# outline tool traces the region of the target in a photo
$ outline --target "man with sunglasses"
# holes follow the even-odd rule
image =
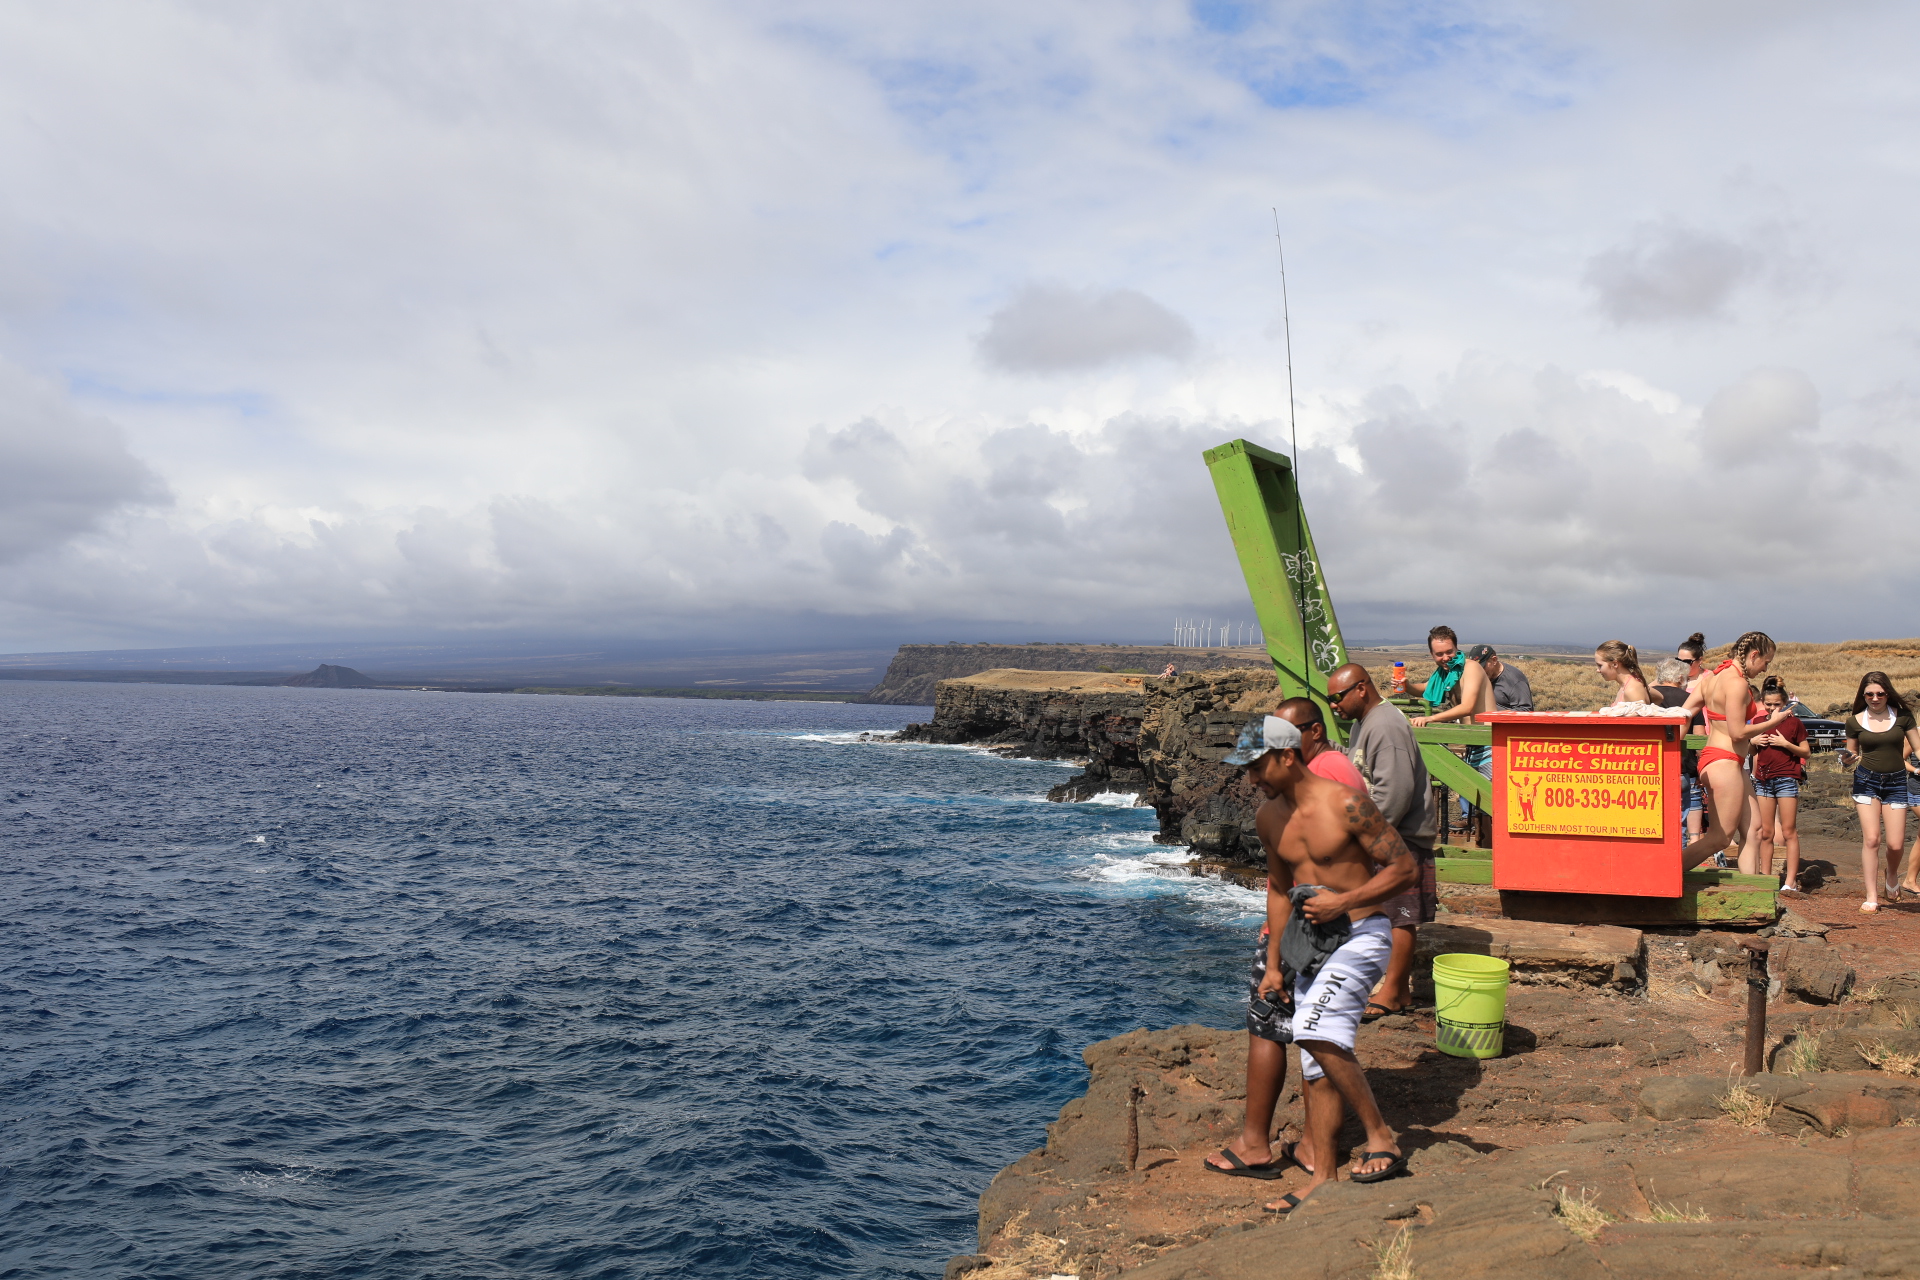
[[[1352,662],[1335,670],[1328,678],[1328,700],[1336,717],[1356,722],[1349,744],[1349,756],[1367,782],[1370,799],[1412,854],[1419,875],[1415,885],[1382,905],[1392,927],[1392,952],[1378,997],[1368,1003],[1364,1016],[1370,1021],[1406,1009],[1412,1002],[1411,980],[1417,925],[1434,920],[1438,903],[1434,855],[1436,812],[1430,778],[1407,717],[1382,698],[1365,667]]]

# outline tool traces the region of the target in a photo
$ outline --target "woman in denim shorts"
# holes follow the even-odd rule
[[[1772,875],[1776,819],[1785,850],[1786,863],[1781,892],[1799,893],[1800,844],[1797,829],[1798,794],[1805,777],[1805,761],[1810,752],[1806,730],[1799,717],[1789,714],[1770,731],[1754,738],[1756,749],[1750,760],[1755,789],[1757,816],[1749,834],[1756,846],[1755,866],[1760,875]],[[1787,691],[1778,677],[1769,675],[1762,689],[1764,714],[1770,716],[1788,707]]]
[[[1910,867],[1896,887],[1895,880],[1904,839],[1906,814],[1911,802],[1907,776],[1916,768],[1907,757],[1920,757],[1920,730],[1911,711],[1884,672],[1872,671],[1863,677],[1845,724],[1846,744],[1840,763],[1855,765],[1851,795],[1858,809],[1863,835],[1862,858],[1866,897],[1861,912],[1878,911],[1883,897],[1896,902],[1903,891],[1920,894],[1913,882],[1914,868]]]

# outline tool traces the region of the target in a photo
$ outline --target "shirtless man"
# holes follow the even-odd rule
[[[1290,1162],[1312,1171],[1292,1149],[1285,1149],[1277,1159],[1271,1147],[1272,1122],[1286,1074],[1286,1046],[1291,1040],[1291,1007],[1262,999],[1259,988],[1268,970],[1271,930],[1263,924],[1255,946],[1248,979],[1248,1059],[1242,1133],[1231,1143],[1205,1160],[1211,1170],[1229,1176],[1267,1180],[1281,1177]],[[1293,697],[1278,704],[1273,714],[1300,729],[1299,753],[1309,772],[1363,794],[1368,784],[1341,749],[1327,739],[1325,718],[1320,706],[1307,697]],[[1262,747],[1263,720],[1246,725],[1234,762],[1249,758]]]
[[[1380,904],[1414,884],[1416,872],[1411,854],[1365,794],[1314,775],[1302,760],[1300,728],[1287,720],[1272,716],[1248,728],[1225,763],[1242,765],[1263,799],[1255,825],[1268,859],[1268,953],[1256,997],[1270,1004],[1292,1002],[1291,1037],[1301,1050],[1306,1134],[1297,1151],[1285,1150],[1277,1163],[1292,1159],[1310,1172],[1307,1186],[1267,1207],[1271,1212],[1288,1213],[1317,1188],[1337,1176],[1336,1138],[1349,1105],[1366,1131],[1367,1145],[1348,1174],[1354,1181],[1379,1181],[1405,1171],[1405,1160],[1393,1131],[1385,1123],[1352,1049],[1367,995],[1382,976],[1391,949],[1390,930]],[[1292,976],[1291,993],[1286,990],[1281,957],[1296,883],[1315,892],[1303,896],[1295,939],[1344,915],[1350,931],[1314,970]]]

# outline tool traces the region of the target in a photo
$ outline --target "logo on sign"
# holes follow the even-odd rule
[[[1507,741],[1506,781],[1509,791],[1508,831],[1518,834],[1589,835],[1622,838],[1662,838],[1665,791],[1660,744],[1655,741],[1585,741],[1575,738],[1514,737]]]

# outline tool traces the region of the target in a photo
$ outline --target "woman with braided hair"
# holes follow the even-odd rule
[[[1750,813],[1751,782],[1742,765],[1758,736],[1771,732],[1791,713],[1784,708],[1765,716],[1755,700],[1750,682],[1763,674],[1776,652],[1776,643],[1764,633],[1753,631],[1739,636],[1726,659],[1704,675],[1685,705],[1687,709],[1704,708],[1708,742],[1697,757],[1701,787],[1712,797],[1708,824],[1700,837],[1686,846],[1682,854],[1683,868],[1692,868],[1745,835]],[[1752,873],[1749,855],[1743,847],[1741,871]]]

